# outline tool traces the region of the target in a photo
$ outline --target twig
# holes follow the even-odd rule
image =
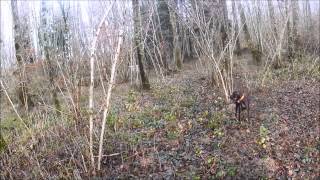
[[[114,153],[112,154],[106,155],[102,155],[102,157],[110,157],[120,155],[122,153]],[[94,156],[97,157],[99,156]]]

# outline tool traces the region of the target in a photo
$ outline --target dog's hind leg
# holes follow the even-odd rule
[[[248,100],[247,107],[247,112],[248,120],[250,123],[250,102]]]
[[[241,104],[239,104],[237,105],[238,109],[237,107],[238,115],[238,121],[240,121],[241,115]]]

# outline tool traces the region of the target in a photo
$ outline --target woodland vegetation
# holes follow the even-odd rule
[[[320,52],[320,2],[313,0],[265,0],[213,0],[209,1],[187,0],[61,1],[12,1],[1,1],[1,34],[0,119],[0,179],[89,179],[96,176],[105,179],[318,179],[320,175],[320,61],[319,56]],[[233,91],[242,91],[250,100],[250,117],[242,116],[240,122],[235,116],[234,105],[229,98]],[[10,16],[4,16],[4,3],[9,6]],[[3,41],[9,33],[13,34],[10,41]]]

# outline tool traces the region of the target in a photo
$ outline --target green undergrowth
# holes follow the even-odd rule
[[[320,60],[319,58],[317,59],[309,57],[301,57],[291,60],[291,62],[287,62],[280,67],[276,69],[271,69],[266,75],[266,80],[269,81],[281,82],[289,80],[313,79],[320,79]]]
[[[107,162],[102,166],[105,168],[113,163],[132,163],[142,156],[139,152],[146,152],[148,148],[157,146],[159,149],[172,145],[169,143],[179,143],[185,137],[197,128],[203,128],[204,131],[208,130],[213,135],[217,137],[223,137],[225,132],[223,127],[226,119],[222,112],[212,112],[211,110],[199,108],[196,91],[191,87],[179,84],[169,85],[154,85],[151,90],[142,92],[133,89],[129,90],[120,97],[115,94],[113,98],[120,101],[112,101],[112,105],[106,120],[106,129],[104,145],[104,155],[120,153],[122,157],[114,156],[119,159],[113,161],[111,156],[103,160]],[[51,173],[55,171],[55,177],[59,179],[69,179],[66,177],[72,177],[73,169],[77,169],[82,172],[85,172],[83,163],[88,167],[90,160],[88,144],[88,139],[89,125],[88,118],[89,114],[88,109],[84,107],[80,111],[81,119],[76,121],[71,108],[62,101],[62,113],[60,117],[52,110],[31,114],[24,120],[35,138],[33,140],[16,116],[8,116],[1,124],[1,130],[5,129],[7,134],[13,134],[9,137],[14,137],[14,130],[20,133],[14,138],[9,139],[7,135],[3,136],[4,144],[0,138],[0,148],[4,149],[7,145],[21,154],[27,155],[22,159],[18,153],[12,156],[12,163],[19,169],[29,169],[18,163],[20,160],[27,163],[27,157],[31,157],[35,158],[27,165],[35,169],[34,174],[30,178],[35,179],[39,179],[43,171]],[[95,111],[94,121],[95,143],[93,147],[98,147],[97,141],[100,131],[100,121],[102,114],[98,114],[98,107]],[[194,147],[197,158],[201,158],[205,151],[201,145]],[[232,168],[224,170],[227,176],[232,176],[236,170]],[[216,104],[222,105],[221,99],[216,99]],[[93,150],[97,154],[98,148]],[[81,101],[85,101],[85,98],[81,98]],[[38,159],[41,164],[37,165]],[[219,148],[224,145],[219,144]]]

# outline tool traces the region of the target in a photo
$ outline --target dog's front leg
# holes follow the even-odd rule
[[[236,103],[236,118],[238,114],[238,121],[240,121],[241,105],[240,103]]]
[[[250,113],[249,115],[250,111],[249,113],[250,109],[250,103],[248,99],[247,104],[247,111],[248,117],[248,121],[250,121]]]
[[[238,110],[238,105],[239,104],[235,103],[235,118],[237,118]]]

